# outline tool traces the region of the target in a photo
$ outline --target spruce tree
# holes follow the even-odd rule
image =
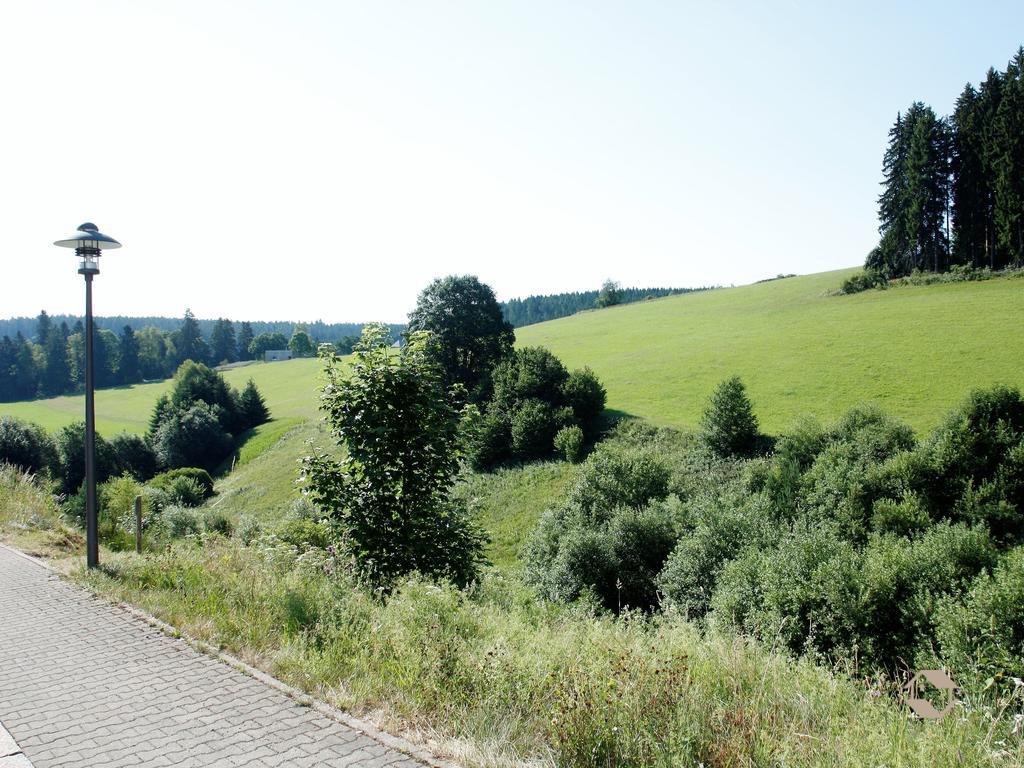
[[[41,387],[43,394],[50,396],[60,395],[70,391],[73,386],[68,351],[67,337],[68,331],[66,323],[57,328],[51,328],[44,344],[44,357],[45,361],[42,376]]]
[[[234,362],[239,359],[234,325],[229,319],[219,318],[216,322],[211,333],[210,342],[213,362],[217,364]]]
[[[120,354],[118,370],[118,378],[122,384],[130,384],[137,383],[142,380],[139,358],[139,344],[131,325],[124,325],[120,339]]]
[[[238,409],[240,413],[240,417],[244,423],[246,428],[251,428],[266,422],[269,418],[269,411],[261,394],[258,390],[253,380],[249,379],[238,400]]]
[[[720,384],[713,394],[702,420],[702,431],[704,440],[714,453],[722,457],[750,455],[757,446],[759,425],[744,386],[739,376],[734,376]]]
[[[994,219],[997,251],[1001,266],[1024,264],[1024,47],[1021,47],[1009,64],[1002,80],[1002,97],[996,112],[993,127],[993,153]]]
[[[250,351],[250,347],[254,338],[254,333],[250,323],[246,321],[242,321],[237,343],[237,352],[236,359],[241,360],[252,360],[252,354]]]
[[[53,328],[53,324],[51,319],[43,309],[37,317],[37,328],[35,338],[36,343],[41,346],[45,345]]]

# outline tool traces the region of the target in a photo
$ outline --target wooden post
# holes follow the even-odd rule
[[[134,506],[135,520],[135,547],[138,554],[142,553],[142,496],[140,495],[135,498]]]

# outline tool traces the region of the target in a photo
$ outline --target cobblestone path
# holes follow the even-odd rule
[[[282,692],[167,635],[124,610],[100,600],[13,551],[0,546],[0,766],[116,768],[123,766],[214,766],[227,768],[237,766],[340,766],[422,768],[422,762],[290,698]]]

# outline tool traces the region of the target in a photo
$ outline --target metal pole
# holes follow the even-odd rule
[[[86,417],[85,452],[86,492],[87,565],[90,569],[99,566],[98,547],[98,525],[96,501],[95,449],[94,367],[92,297],[92,274],[87,271],[84,275],[86,286],[85,362],[86,368],[85,397]]]

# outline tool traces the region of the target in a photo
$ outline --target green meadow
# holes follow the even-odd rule
[[[806,413],[828,422],[859,402],[870,400],[924,434],[973,388],[997,383],[1024,386],[1024,280],[1017,278],[923,286],[903,286],[846,296],[830,295],[853,270],[841,270],[674,297],[592,311],[516,330],[519,345],[545,345],[570,367],[591,366],[608,389],[608,407],[661,424],[685,428],[696,426],[712,389],[732,373],[743,377],[763,429],[774,435],[784,430]]]

